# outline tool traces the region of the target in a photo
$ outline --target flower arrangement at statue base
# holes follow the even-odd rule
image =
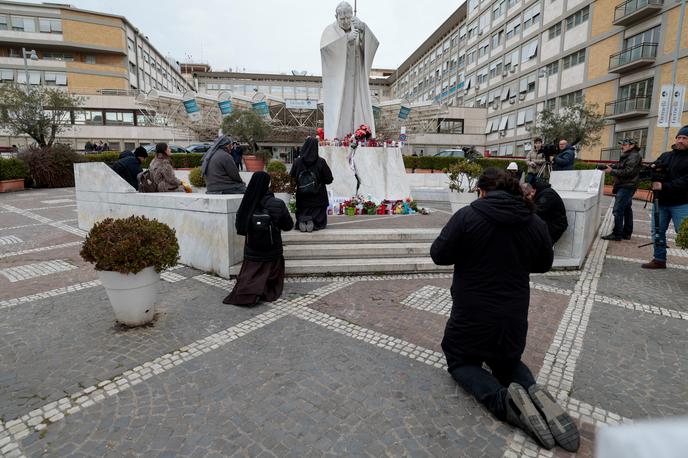
[[[422,214],[427,215],[428,213],[426,209],[418,207],[417,203],[410,198],[403,200],[384,200],[377,204],[370,199],[364,199],[358,195],[337,204],[337,202],[328,209],[328,213],[334,215],[345,215],[349,216],[366,215],[403,215]]]

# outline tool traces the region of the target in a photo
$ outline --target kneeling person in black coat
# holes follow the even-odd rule
[[[479,199],[454,214],[431,247],[432,260],[439,265],[455,265],[451,289],[453,304],[441,346],[445,354],[449,372],[456,381],[497,417],[523,429],[546,448],[552,448],[555,440],[567,450],[578,449],[578,432],[574,423],[543,387],[537,385],[531,371],[521,360],[526,341],[530,292],[529,274],[548,272],[553,262],[552,244],[546,224],[536,216],[533,203],[524,197],[518,181],[502,170],[488,167],[478,179]],[[491,373],[481,367],[484,362],[490,367]]]
[[[568,227],[568,223],[566,213],[566,209],[562,199],[547,181],[537,180],[533,189],[530,185],[524,185],[524,192],[526,196],[534,201],[536,208],[536,213],[547,225],[553,245],[560,239]]]

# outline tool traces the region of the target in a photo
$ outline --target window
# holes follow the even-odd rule
[[[468,27],[468,40],[469,40],[477,36],[478,32],[478,21],[473,21]]]
[[[560,103],[561,107],[566,107],[581,103],[583,102],[583,94],[581,89],[577,91],[573,92],[560,97]]]
[[[522,94],[530,93],[535,91],[535,85],[537,77],[535,72],[529,75],[520,79],[519,84],[519,93]]]
[[[74,61],[74,56],[71,54],[62,53],[58,52],[44,52],[42,56],[43,60],[64,61],[70,62]]]
[[[498,131],[503,131],[509,128],[509,115],[503,115],[500,120],[499,127]]]
[[[62,73],[46,72],[44,77],[45,85],[67,86],[67,73]]]
[[[507,7],[507,0],[501,0],[500,2],[496,3],[495,4],[492,11],[492,19],[495,20],[501,17],[506,13]]]
[[[624,49],[628,49],[646,43],[654,43],[658,44],[660,39],[660,26],[658,26],[640,33],[628,38],[624,39]]]
[[[105,125],[134,125],[134,112],[123,112],[105,111]]]
[[[41,72],[35,71],[29,71],[29,84],[34,85],[40,85],[41,81]],[[26,84],[26,71],[17,71],[17,83]]]
[[[558,73],[559,67],[559,63],[560,62],[556,61],[549,64],[545,67],[546,75],[549,76],[553,75]]]
[[[507,40],[512,39],[510,38],[516,37],[520,34],[520,30],[521,26],[520,18],[517,18],[506,25],[506,36]]]
[[[17,16],[11,15],[12,30],[17,31],[32,32],[36,32],[36,25],[35,18],[21,16]]]
[[[504,102],[508,101],[511,95],[511,90],[513,89],[509,86],[504,86],[501,91],[500,98],[501,101]]]
[[[490,40],[486,39],[478,45],[478,58],[480,58],[486,56],[489,52],[489,41]]]
[[[444,53],[445,52],[448,51],[450,47],[450,40],[448,39],[444,41],[442,49]]]
[[[574,53],[564,57],[562,60],[562,66],[564,70],[574,66],[585,62],[585,48]]]
[[[480,16],[478,25],[479,29],[478,33],[481,34],[482,31],[487,31],[490,25],[490,14],[489,12],[485,12]]]
[[[14,70],[8,69],[0,69],[0,80],[5,81],[13,81],[14,79]]]
[[[41,33],[62,33],[62,23],[60,19],[44,18],[39,18],[39,29]]]
[[[618,144],[618,142],[622,140],[627,138],[636,140],[638,142],[638,146],[642,149],[646,146],[648,133],[648,128],[639,129],[615,132],[615,139],[614,144]]]
[[[461,68],[465,67],[466,63],[466,57],[465,52],[464,54],[460,54],[458,57],[458,67]]]
[[[451,46],[454,47],[458,44],[458,33],[454,33],[451,37],[450,42],[451,42]],[[415,68],[414,71],[415,73]]]
[[[556,109],[556,98],[552,98],[547,100],[544,105],[546,107],[544,108],[552,111]]]
[[[134,75],[136,75],[137,71],[135,63],[129,62],[129,71]]]
[[[496,131],[499,124],[499,117],[495,117],[495,118],[488,119],[486,125],[485,134],[488,134],[492,132]]]
[[[466,40],[467,32],[467,28],[464,24],[464,26],[461,26],[459,30],[459,40],[462,42]]]
[[[8,21],[7,16],[3,15],[0,15],[0,30],[8,30]]]
[[[88,64],[96,64],[96,56],[94,55],[85,55],[84,57],[83,55],[84,62]]]
[[[523,21],[523,30],[526,31],[531,27],[540,23],[540,5],[541,4],[537,3],[530,8],[524,12]]]
[[[548,29],[548,34],[549,40],[551,40],[561,35],[562,28],[562,24],[563,23],[559,22],[558,23],[554,25]]]
[[[468,3],[468,14],[470,14],[479,7],[479,0],[469,0]]]
[[[538,40],[537,38],[522,46],[521,51],[521,61],[522,63],[526,62],[531,59],[535,58],[537,55]]]
[[[132,38],[128,38],[128,49],[133,53],[135,50],[135,46],[134,41]]]
[[[456,119],[448,118],[446,119],[438,119],[438,124],[437,133],[459,134],[463,134],[464,119]]]
[[[566,18],[567,30],[568,30],[579,25],[588,20],[589,16],[589,7],[587,6],[570,16]]]
[[[504,70],[507,71],[514,69],[518,64],[519,60],[519,49],[515,49],[510,53],[505,55],[504,62]]]
[[[619,87],[619,99],[632,99],[644,97],[651,97],[652,93],[653,85],[653,79],[652,78],[636,82],[623,86]]]
[[[489,77],[491,79],[501,75],[502,71],[502,60],[500,59],[496,61],[494,61],[490,64]]]
[[[103,115],[101,111],[74,111],[74,124],[81,125],[103,125]]]
[[[482,84],[486,82],[487,80],[488,74],[489,72],[487,67],[484,67],[477,71],[477,84]]]
[[[467,56],[467,64],[470,65],[475,63],[477,59],[477,52],[476,48],[472,48],[472,49],[468,51]]]
[[[496,48],[501,45],[503,41],[504,32],[505,31],[501,30],[496,33],[492,35],[492,49]]]

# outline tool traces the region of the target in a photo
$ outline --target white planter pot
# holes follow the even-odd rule
[[[477,193],[475,192],[470,193],[466,192],[455,192],[450,190],[448,191],[449,199],[451,206],[452,213],[456,213],[460,209],[468,205],[477,199]]]
[[[275,197],[285,202],[285,204],[289,209],[289,204],[292,197],[292,195],[288,193],[275,193]]]
[[[160,284],[160,274],[155,271],[154,267],[148,267],[135,274],[122,274],[118,272],[102,271],[97,271],[100,279],[105,288],[112,306],[117,321],[128,326],[138,326],[148,323],[153,319],[155,312],[155,305],[158,296]]]

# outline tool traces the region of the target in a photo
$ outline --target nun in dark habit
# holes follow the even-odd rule
[[[285,272],[285,265],[281,235],[281,231],[289,231],[295,225],[284,202],[273,195],[269,188],[270,180],[268,173],[262,171],[254,173],[245,192],[236,216],[236,230],[239,235],[245,236],[244,259],[235,286],[229,295],[224,299],[222,303],[243,306],[251,306],[263,301],[272,302],[282,295]]]

